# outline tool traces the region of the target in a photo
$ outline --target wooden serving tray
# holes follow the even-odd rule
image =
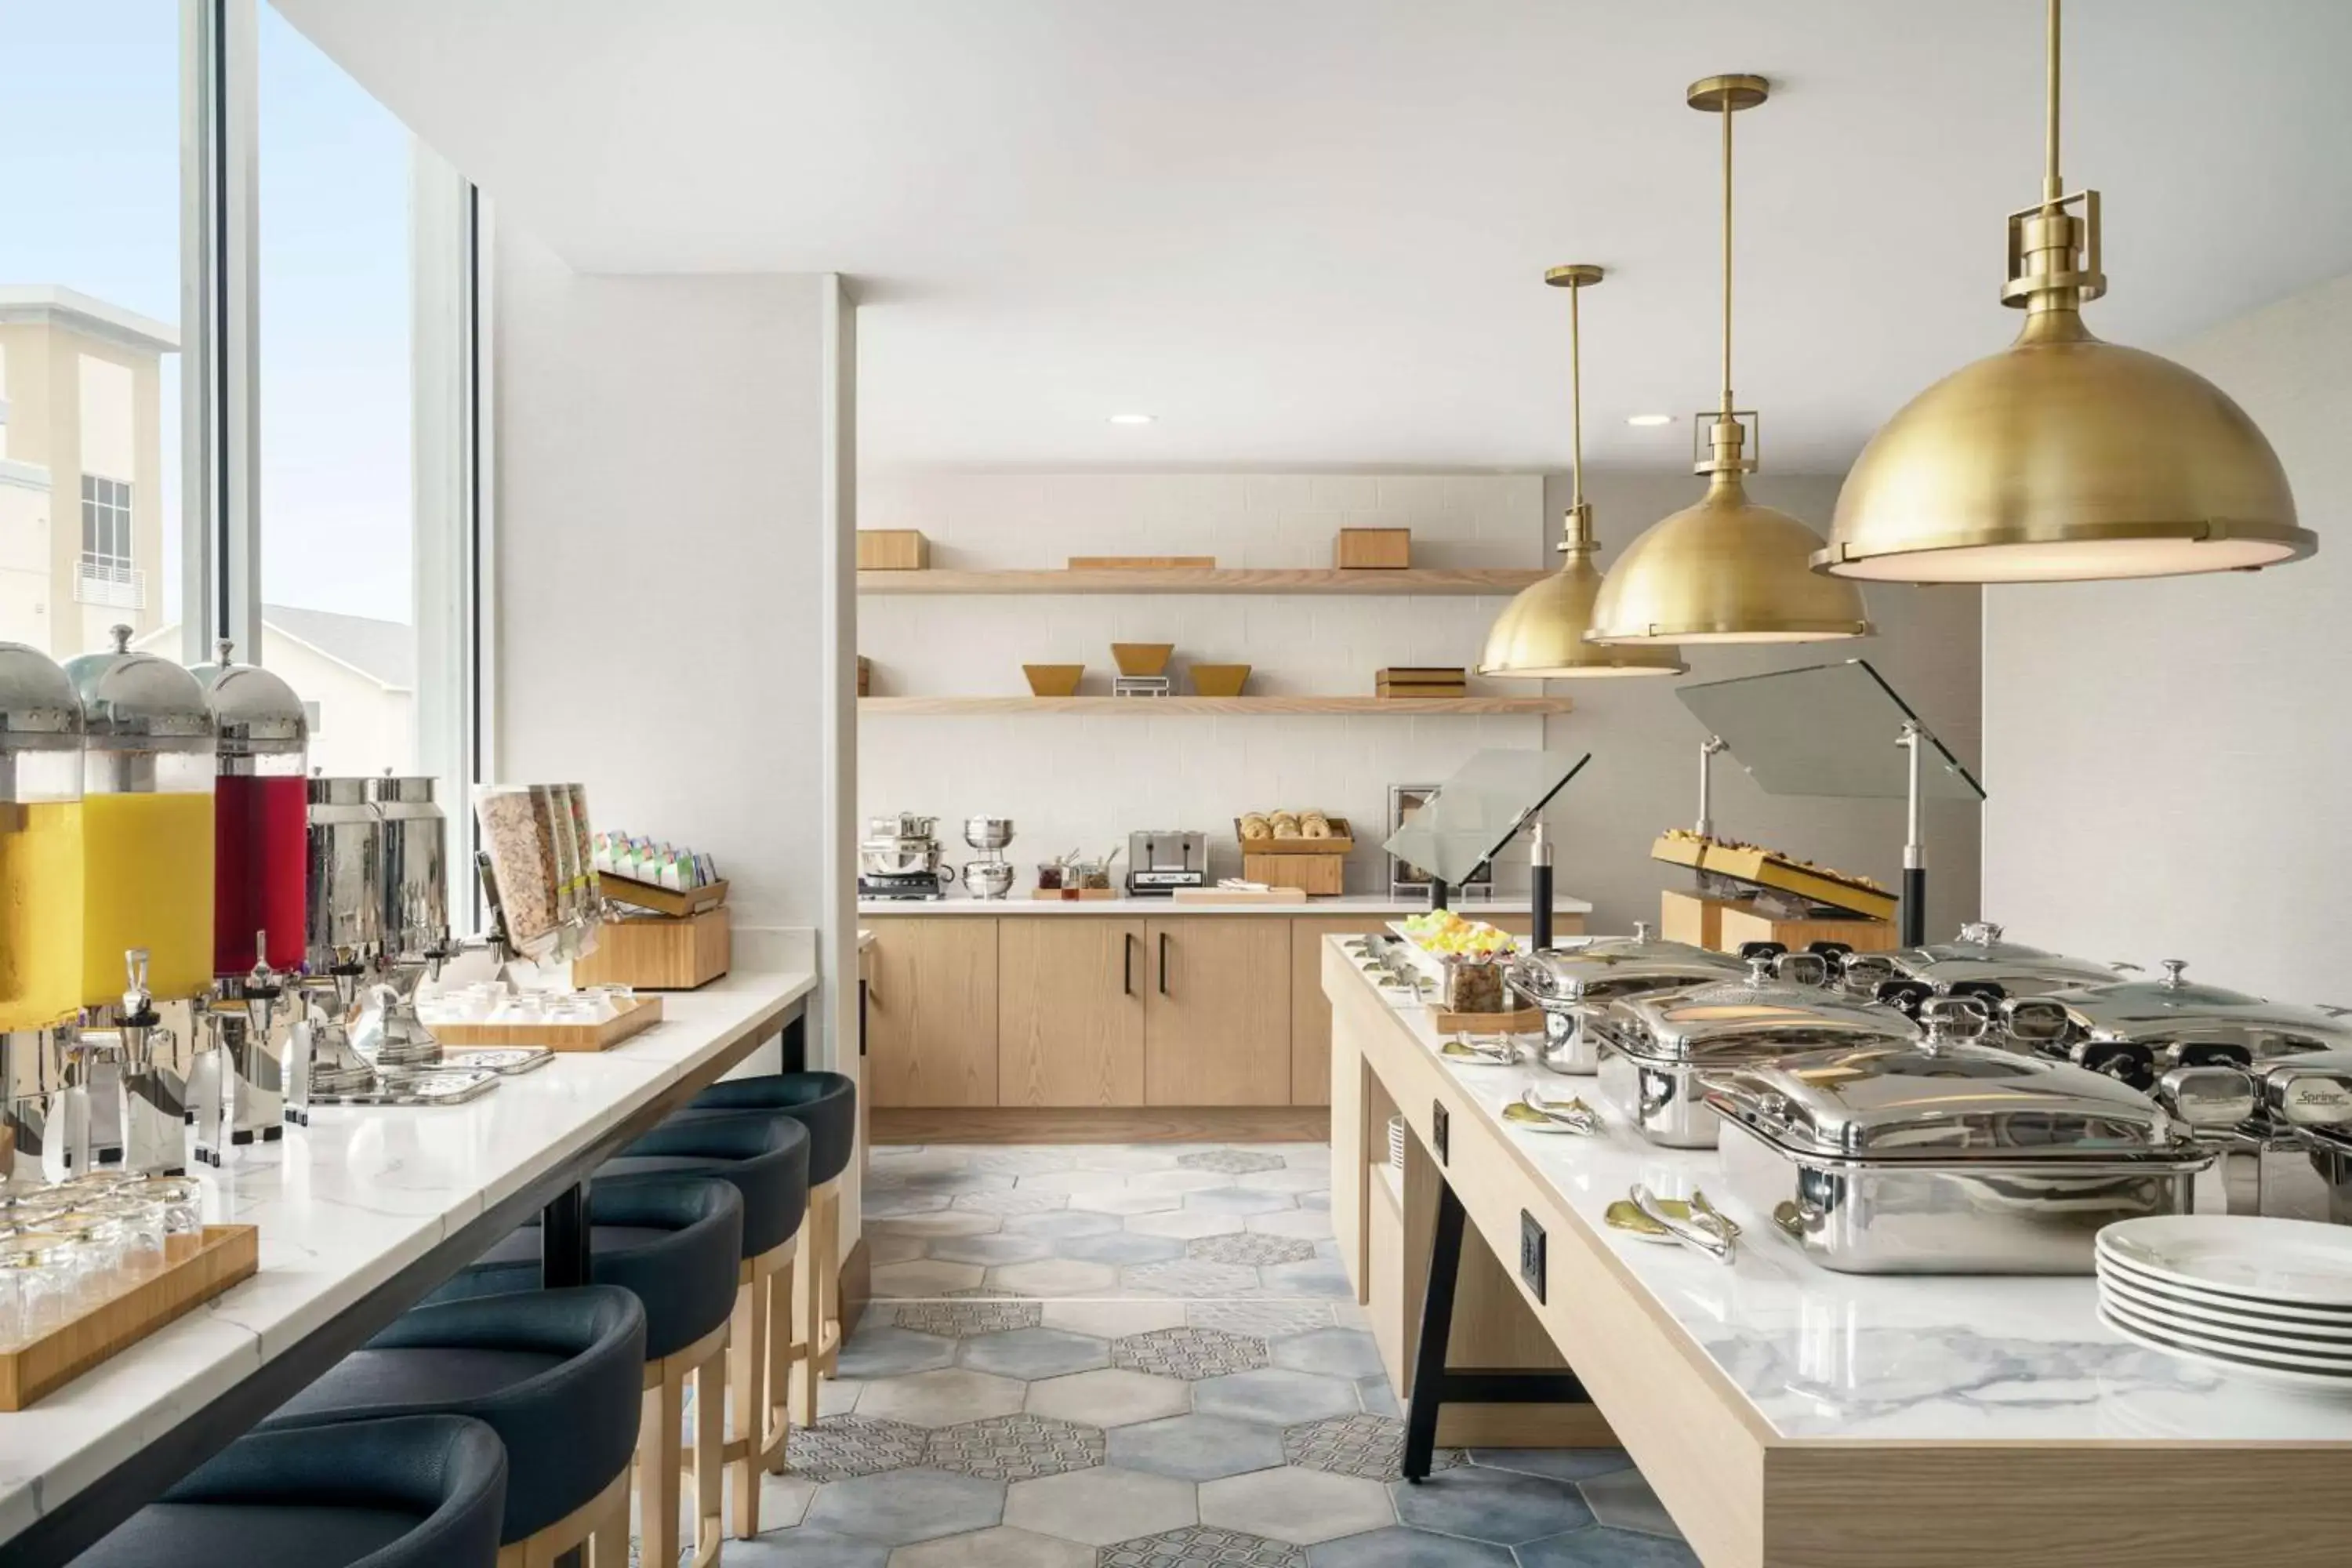
[[[1763,848],[1733,847],[1716,841],[1662,836],[1653,843],[1652,858],[1730,878],[1754,886],[1783,891],[1822,904],[1878,921],[1891,919],[1900,902],[1892,892],[1830,876],[1819,868],[1801,865]]]
[[[1121,895],[1117,888],[1093,889],[1054,889],[1034,888],[1030,891],[1031,900],[1040,901],[1087,901],[1114,900]]]
[[[660,996],[637,996],[627,999],[615,1017],[599,1025],[563,1025],[546,1023],[499,1024],[436,1024],[430,1026],[434,1036],[446,1047],[496,1047],[525,1046],[545,1047],[559,1052],[595,1052],[609,1049],[661,1021],[664,1006]]]
[[[1543,1015],[1540,1009],[1528,1008],[1501,1013],[1470,1013],[1432,1008],[1431,1020],[1432,1027],[1441,1032],[1465,1032],[1473,1034],[1518,1034],[1541,1032],[1543,1026]]]
[[[250,1226],[210,1226],[195,1235],[169,1237],[165,1268],[37,1339],[0,1352],[0,1412],[20,1412],[64,1384],[252,1275],[257,1270],[257,1228]]]
[[[1235,837],[1244,854],[1309,855],[1328,855],[1343,856],[1351,852],[1355,846],[1351,825],[1346,817],[1326,815],[1333,836],[1327,838],[1286,837],[1248,838],[1242,836],[1240,818],[1234,821]]]
[[[607,873],[600,875],[600,884],[606,897],[635,907],[681,919],[725,904],[730,883],[723,879],[694,889],[677,891]]]

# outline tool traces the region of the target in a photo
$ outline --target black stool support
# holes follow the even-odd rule
[[[591,1224],[588,1210],[588,1183],[584,1180],[558,1193],[541,1210],[542,1237],[541,1289],[562,1289],[591,1284],[593,1276]]]
[[[1441,1177],[1433,1245],[1416,1349],[1412,1386],[1408,1399],[1402,1472],[1406,1481],[1420,1483],[1432,1473],[1440,1406],[1447,1403],[1503,1404],[1590,1404],[1589,1394],[1573,1373],[1449,1368],[1447,1363],[1465,1219],[1464,1207],[1450,1184]]]

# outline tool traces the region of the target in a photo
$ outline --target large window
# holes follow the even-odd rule
[[[105,647],[110,626],[128,623],[143,640],[175,642],[180,530],[181,17],[178,6],[160,0],[0,0],[0,639],[27,642],[59,658]]]

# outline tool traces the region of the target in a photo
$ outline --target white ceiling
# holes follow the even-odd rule
[[[1589,459],[1665,467],[1687,452],[1689,411],[1712,404],[1716,356],[1717,126],[1682,105],[1686,81],[1722,69],[1769,76],[1774,100],[1739,120],[1738,395],[1762,409],[1767,468],[1841,468],[1879,420],[1940,373],[2007,340],[2015,319],[1999,307],[2004,213],[2039,196],[2042,5],[2029,0],[274,0],[302,30],[575,267],[599,270],[842,270],[860,283],[863,443],[869,462],[998,465],[1551,467],[1566,456],[1565,300],[1538,282],[1555,262],[1603,262],[1613,278],[1585,300]],[[2103,334],[2154,346],[2352,268],[2352,193],[2342,172],[2352,6],[2342,0],[2079,0],[2068,8],[2067,178],[2105,193],[2111,297],[2092,311]],[[1625,414],[1685,416],[1664,431],[1627,428]],[[1156,415],[1147,428],[1108,424],[1121,410]]]

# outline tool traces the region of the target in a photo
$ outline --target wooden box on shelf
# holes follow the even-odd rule
[[[1243,877],[1247,880],[1265,883],[1271,887],[1297,889],[1312,896],[1338,895],[1344,891],[1345,854],[1326,855],[1261,853],[1255,848],[1245,848],[1243,857]],[[1313,841],[1327,844],[1332,840]],[[1251,841],[1255,846],[1265,841]]]
[[[1745,942],[1768,941],[1781,942],[1791,951],[1801,951],[1812,942],[1825,941],[1847,943],[1858,952],[1887,952],[1896,947],[1896,928],[1892,921],[1846,916],[1815,919],[1782,920],[1770,917],[1747,900],[1724,903],[1720,914],[1719,949],[1736,953]]]
[[[474,1048],[495,1048],[529,1046],[544,1047],[559,1052],[596,1052],[613,1048],[661,1021],[665,1010],[660,996],[641,996],[622,1002],[614,1018],[595,1024],[436,1024],[435,1034],[444,1046]],[[575,984],[622,984],[607,978],[583,980],[580,962],[572,967]],[[609,939],[613,927],[606,926],[604,936]]]
[[[929,567],[929,540],[918,530],[857,530],[856,567],[862,571],[922,570]]]
[[[1335,536],[1334,564],[1337,568],[1357,570],[1403,570],[1411,567],[1411,530],[1404,528],[1342,528]]]
[[[250,1276],[257,1269],[257,1229],[250,1226],[208,1226],[196,1234],[168,1237],[164,1268],[43,1334],[0,1352],[0,1411],[17,1412]]]
[[[1457,698],[1466,696],[1466,668],[1460,667],[1386,667],[1376,671],[1376,694],[1382,699]]]

